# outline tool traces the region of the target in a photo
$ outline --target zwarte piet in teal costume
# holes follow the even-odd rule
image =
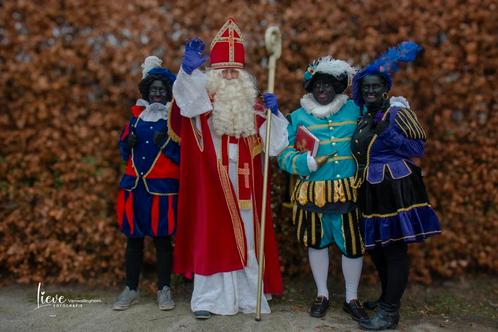
[[[382,291],[379,300],[364,303],[366,308],[379,308],[371,319],[360,322],[361,327],[370,330],[377,330],[393,328],[398,324],[400,301],[408,282],[409,264],[407,250],[407,243],[421,242],[428,237],[440,233],[439,221],[428,199],[420,168],[414,164],[412,157],[423,157],[426,134],[409,104],[403,97],[392,97],[388,100],[388,93],[392,86],[392,74],[398,70],[398,63],[413,61],[422,48],[414,42],[404,42],[386,52],[357,73],[353,79],[353,99],[361,109],[362,115],[352,139],[352,152],[358,167],[355,177],[355,187],[359,188],[359,199],[361,214],[361,228],[366,247],[377,269],[381,281]]]
[[[327,56],[318,59],[308,66],[304,75],[304,87],[307,93],[300,99],[301,107],[290,114],[288,130],[289,145],[280,155],[278,159],[280,168],[299,177],[292,196],[293,208],[293,221],[296,227],[297,239],[308,248],[309,261],[317,289],[317,296],[309,312],[314,317],[323,317],[329,305],[329,296],[327,283],[329,260],[328,247],[335,244],[342,253],[342,265],[346,288],[346,300],[344,304],[344,310],[357,320],[368,318],[357,299],[357,290],[361,273],[364,249],[359,226],[359,212],[357,206],[357,194],[353,184],[356,167],[351,152],[350,144],[360,113],[359,107],[343,93],[351,81],[354,70],[347,62]],[[307,128],[319,141],[319,147],[315,157],[308,151],[301,151],[295,141],[299,127]]]
[[[175,75],[161,65],[162,61],[154,56],[148,56],[142,65],[143,75],[139,87],[142,97],[131,109],[131,119],[124,128],[119,140],[119,147],[122,159],[126,164],[125,171],[119,185],[119,191],[116,205],[119,229],[127,238],[127,245],[125,257],[126,275],[126,287],[113,306],[113,310],[125,310],[137,300],[139,277],[142,266],[144,243],[144,236],[152,237],[156,248],[156,259],[158,272],[157,291],[158,302],[160,310],[171,310],[175,305],[170,294],[170,277],[172,265],[172,246],[170,236],[175,233],[176,224],[180,150],[178,143],[168,132],[168,121],[172,103],[172,86],[175,80]]]

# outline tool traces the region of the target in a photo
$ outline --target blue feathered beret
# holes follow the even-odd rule
[[[352,87],[352,93],[354,102],[361,107],[364,103],[361,94],[361,82],[364,77],[373,74],[380,75],[385,79],[388,92],[392,86],[392,73],[399,71],[399,62],[410,62],[414,60],[418,53],[424,49],[413,41],[405,41],[389,49],[378,58],[365,67],[358,71],[353,78]]]

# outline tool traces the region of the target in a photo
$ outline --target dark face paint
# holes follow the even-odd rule
[[[377,108],[382,106],[384,102],[384,95],[387,91],[385,83],[382,77],[378,75],[368,75],[363,78],[361,85],[361,92],[363,100],[367,108]]]
[[[312,90],[312,94],[315,99],[318,103],[322,105],[326,105],[332,102],[336,95],[334,88],[333,80],[329,78],[318,78],[313,84]]]
[[[167,88],[163,82],[159,80],[154,80],[149,87],[149,91],[148,98],[149,103],[157,103],[166,104],[168,101],[168,93]]]

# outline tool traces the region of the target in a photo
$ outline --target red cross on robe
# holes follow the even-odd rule
[[[206,275],[243,269],[247,264],[247,247],[239,200],[241,196],[249,199],[252,204],[255,248],[258,248],[259,241],[263,175],[262,177],[261,139],[256,135],[238,139],[240,165],[248,164],[250,187],[245,194],[245,174],[239,174],[240,193],[235,192],[223,160],[218,159],[208,123],[209,114],[200,115],[201,128],[198,134],[193,120],[182,117],[181,128],[181,137],[180,186],[178,208],[178,217],[175,244],[173,271],[190,277],[194,274]],[[279,295],[283,290],[278,253],[272,221],[270,201],[268,200],[266,210],[264,292]],[[180,116],[178,113],[171,116]]]

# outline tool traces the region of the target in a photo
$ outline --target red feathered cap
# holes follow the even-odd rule
[[[230,69],[228,68],[243,69],[245,62],[245,57],[244,42],[239,28],[233,18],[229,18],[216,35],[211,44],[210,58],[211,68],[216,69]]]

